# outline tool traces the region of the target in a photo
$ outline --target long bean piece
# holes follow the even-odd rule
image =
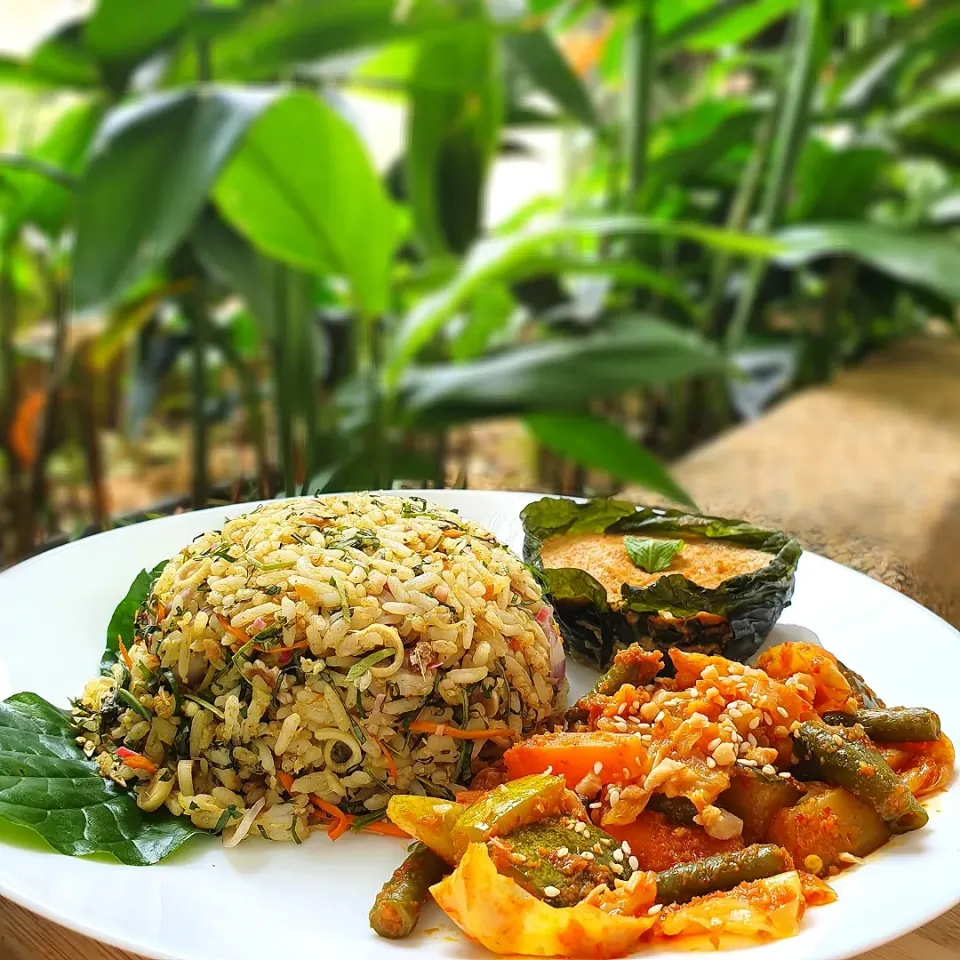
[[[798,753],[814,765],[820,778],[827,782],[843,787],[877,812],[893,833],[906,833],[923,827],[928,822],[928,815],[904,783],[890,767],[880,753],[864,742],[845,738],[819,723],[805,721],[793,733]]]
[[[783,848],[768,844],[759,844],[728,853],[719,854],[694,861],[677,865],[657,874],[657,903],[665,904],[684,903],[696,897],[716,891],[729,890],[743,882],[761,879],[792,869],[794,865],[789,855]]]
[[[418,842],[412,851],[385,884],[377,896],[369,914],[370,925],[379,936],[391,939],[400,939],[409,935],[417,925],[423,904],[429,895],[429,887],[440,880],[450,870],[445,861],[423,844]]]
[[[926,708],[888,708],[886,709],[862,709],[853,714],[838,712],[825,714],[823,718],[826,723],[833,725],[851,726],[861,724],[870,739],[876,742],[923,742],[939,740],[941,733],[940,719],[936,713]]]

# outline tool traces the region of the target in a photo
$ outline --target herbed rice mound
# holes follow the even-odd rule
[[[392,792],[451,796],[520,735],[530,733],[562,710],[565,686],[560,638],[538,583],[522,562],[485,529],[417,497],[340,495],[276,502],[226,522],[222,530],[204,533],[167,563],[137,615],[135,642],[110,673],[89,682],[75,710],[85,749],[97,758],[103,774],[132,787],[142,808],[189,816],[198,827],[221,831],[230,845],[252,832],[274,840],[301,840],[314,828],[341,822],[337,810],[372,821],[381,816]]]

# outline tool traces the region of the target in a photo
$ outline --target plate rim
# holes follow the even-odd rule
[[[152,941],[103,931],[96,926],[57,912],[55,907],[11,884],[0,865],[0,896],[42,919],[101,944],[118,948],[150,960],[196,960],[187,954],[170,952]],[[0,586],[14,571],[21,572],[55,554],[62,556],[94,541],[135,530],[140,532],[185,516],[193,517],[235,515],[268,504],[304,498],[300,496],[226,504],[155,518],[97,533],[34,555],[0,572]],[[911,914],[924,919],[909,921],[909,927],[899,933],[865,937],[852,951],[845,949],[828,955],[829,960],[848,960],[910,935],[960,904],[960,881],[949,896],[937,900],[935,905]],[[364,491],[331,491],[321,496],[349,495],[363,492],[383,496],[434,496],[439,493],[465,499],[518,498],[536,499],[547,497],[578,500],[583,499],[533,491],[496,490],[403,489]],[[914,599],[860,571],[804,548],[803,554],[816,565],[837,567],[870,583],[870,589],[880,588],[895,595],[923,614],[924,618],[946,628],[960,640],[960,630]],[[737,957],[781,941],[772,941],[743,948],[717,951],[719,956]],[[960,767],[945,792],[960,789]],[[46,856],[66,856],[52,848],[29,852]],[[94,856],[70,859],[99,861],[110,867],[114,861]],[[654,948],[628,957],[657,956],[660,951]],[[39,837],[26,827],[22,829],[30,838]],[[461,932],[464,944],[472,943]],[[0,848],[8,845],[0,839]]]

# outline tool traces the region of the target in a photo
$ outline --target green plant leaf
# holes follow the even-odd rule
[[[400,409],[422,427],[502,415],[536,413],[548,410],[577,411],[589,399],[615,395],[636,386],[665,384],[725,367],[717,348],[701,337],[667,322],[644,316],[623,316],[607,326],[593,329],[583,336],[559,336],[513,347],[508,351],[468,363],[453,365],[412,367],[408,370],[399,390]]]
[[[346,676],[347,681],[351,682],[355,682],[368,672],[370,668],[383,660],[393,656],[393,649],[379,649],[365,656],[356,663],[351,666]]]
[[[66,87],[93,88],[99,86],[103,80],[100,68],[91,54],[82,43],[82,22],[73,21],[67,23],[42,41],[30,55],[25,65],[26,70],[30,77],[40,83]]]
[[[377,46],[385,42],[448,35],[458,32],[491,29],[485,17],[465,15],[456,20],[451,19],[451,5],[440,0],[419,0],[410,6],[407,15],[398,17],[396,0],[350,0],[346,2],[318,2],[314,0],[294,0],[283,4],[252,5],[250,12],[235,28],[219,38],[213,49],[213,73],[215,77],[254,80],[275,79],[289,72],[291,66],[316,62],[335,55]],[[191,53],[174,70],[174,79],[184,80],[194,75]]]
[[[894,118],[893,125],[898,140],[907,151],[935,157],[951,167],[960,164],[960,94],[949,94],[929,97],[903,111]]]
[[[814,139],[807,142],[800,155],[794,179],[792,202],[787,213],[787,219],[794,223],[853,220],[864,218],[869,204],[874,197],[884,173],[888,170],[892,157],[887,151],[875,146],[856,145],[833,147],[824,141]]]
[[[664,540],[624,536],[624,548],[635,565],[646,572],[651,573],[660,572],[669,568],[675,555],[683,549],[683,540]]]
[[[543,28],[505,34],[502,40],[504,48],[513,62],[537,89],[547,94],[565,114],[586,126],[596,129],[600,128],[600,120],[587,89],[548,33]]]
[[[347,278],[357,305],[369,316],[377,316],[386,308],[390,265],[396,235],[393,209],[360,139],[345,119],[312,93],[296,92],[282,98],[260,117],[221,176],[214,191],[215,201],[224,218],[259,250],[275,258],[313,272],[335,272]]]
[[[192,244],[198,258],[208,272],[241,296],[270,336],[277,326],[274,317],[273,276],[274,266],[223,220],[214,207],[208,207],[198,219],[192,237]]]
[[[654,220],[649,218],[616,215],[589,219],[552,221],[506,235],[482,240],[471,249],[454,279],[442,289],[420,301],[401,321],[384,371],[388,387],[395,386],[409,362],[477,292],[492,282],[515,281],[538,270],[544,254],[561,242],[592,241],[602,237],[645,233],[689,239],[711,249],[751,257],[769,258],[779,252],[778,244],[771,239],[690,223]]]
[[[87,758],[76,741],[76,733],[67,715],[33,693],[19,693],[0,703],[0,820],[31,829],[59,852],[74,856],[106,853],[125,864],[142,866],[159,862],[196,834],[204,833],[184,817],[174,817],[164,810],[145,816],[130,793],[99,775],[96,764]]]
[[[501,109],[500,86],[496,70],[496,48],[488,33],[462,33],[422,42],[412,77],[413,94],[408,117],[406,167],[406,183],[417,232],[429,252],[440,255],[450,249],[461,254],[478,236],[486,177],[497,146]],[[456,74],[463,82],[454,90],[436,85],[436,79]]]
[[[134,645],[134,622],[136,614],[148,595],[154,583],[168,562],[164,560],[155,566],[151,571],[141,570],[132,583],[126,594],[114,610],[107,628],[105,650],[102,656],[100,665],[101,671],[108,671],[119,659],[119,638],[128,650]]]
[[[796,226],[779,231],[774,237],[784,250],[777,260],[785,265],[794,266],[828,255],[847,254],[902,282],[919,286],[955,302],[960,300],[960,245],[947,235],[904,230],[872,224],[856,223],[828,224]]]
[[[584,467],[602,470],[617,480],[634,483],[664,495],[675,501],[696,507],[688,494],[675,482],[662,464],[648,451],[631,438],[616,424],[590,415],[578,414],[529,414],[524,421],[539,442]]]
[[[719,19],[706,23],[696,32],[690,31],[682,44],[688,49],[696,51],[705,51],[714,50],[720,47],[739,45],[750,39],[776,21],[788,15],[796,8],[798,0],[756,0],[748,4],[732,4],[730,12]]]
[[[99,0],[93,13],[85,22],[83,32],[84,46],[98,59],[104,61],[135,63],[158,47],[186,23],[194,5],[192,0],[164,0],[158,3],[131,3],[126,0]]]
[[[190,230],[215,179],[253,119],[274,99],[274,91],[212,87],[172,91],[149,96],[111,111],[100,130],[80,190],[77,207],[77,233],[74,254],[74,293],[77,307],[84,308],[113,301],[151,269],[164,261]]]
[[[3,172],[3,179],[12,186],[17,195],[5,215],[4,230],[15,230],[25,223],[31,223],[52,237],[58,235],[65,225],[67,215],[73,203],[73,192],[66,186],[38,173],[12,170]],[[76,175],[81,172],[94,134],[104,111],[103,102],[97,98],[68,107],[60,116],[46,137],[25,155],[69,175]]]

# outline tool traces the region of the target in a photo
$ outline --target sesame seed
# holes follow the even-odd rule
[[[631,855],[629,858],[628,863],[632,870],[639,870],[639,862],[636,856]]]
[[[556,850],[556,855],[559,857],[564,857],[568,855],[569,851],[568,847],[562,846]]]
[[[629,718],[629,722],[631,722],[638,726],[643,727],[647,726],[639,717],[633,716]]]
[[[663,908],[663,904],[653,904],[648,910],[647,913],[650,916],[654,916],[658,914]]]
[[[743,766],[752,767],[757,767],[758,765],[757,760],[741,758],[737,760],[737,763]]]
[[[758,716],[750,720],[748,726],[750,730],[754,730],[758,728],[761,722],[761,718]]]
[[[602,805],[600,802],[594,802],[589,804],[588,809],[600,809]],[[577,833],[582,833],[582,830],[578,830]]]
[[[666,716],[665,712],[662,709],[656,716],[654,720],[655,723],[660,723]]]
[[[727,712],[731,718],[738,719],[742,719],[742,712],[735,708],[730,708]]]
[[[788,711],[782,706],[778,706],[777,711],[780,716],[785,718],[789,716]]]
[[[615,717],[614,720],[614,725],[616,730],[622,733],[627,731],[628,729],[626,721],[619,717]]]
[[[611,866],[611,871],[617,875],[623,874],[624,870],[622,864],[618,863],[614,863]]]
[[[763,716],[764,724],[771,725],[773,721],[769,713],[764,711]]]
[[[748,734],[747,738],[749,743],[753,747],[758,747],[758,742],[756,738],[753,734]]]
[[[775,768],[770,764],[766,764],[761,768],[761,772],[769,776],[774,776],[777,772]]]
[[[549,885],[544,888],[544,895],[549,898],[554,898],[559,897],[560,891],[556,886]]]
[[[627,708],[627,702],[622,702],[617,709],[617,714],[621,716],[623,715]]]
[[[622,849],[618,849],[614,851],[612,855],[614,860],[618,862],[622,862],[624,858],[624,854]]]
[[[588,829],[586,829],[586,824],[582,832],[582,835],[585,840],[590,838],[590,833]]]
[[[622,773],[623,771],[623,776],[625,780],[629,779],[630,777],[629,770],[625,767],[624,767]]]
[[[641,736],[641,741],[647,743],[651,743],[653,738],[651,734],[645,734]]]
[[[640,709],[640,705],[641,705],[639,700],[636,700],[632,702],[631,706],[634,711],[638,711]]]
[[[586,850],[581,853],[582,858],[586,860],[594,860],[595,856],[593,852],[589,850]]]
[[[865,862],[862,858],[856,856],[848,852],[843,852],[838,855],[839,861],[849,864],[861,864]]]
[[[789,779],[793,775],[788,771],[782,771],[777,775],[784,779]]]
[[[603,763],[600,761],[596,761],[593,767],[594,774],[598,775],[602,772],[603,768]]]
[[[630,855],[632,851],[631,852],[631,847],[628,841],[624,840],[621,844],[621,847],[625,854]]]
[[[616,806],[620,799],[620,794],[619,790],[615,789],[610,789],[608,796],[608,800],[611,807]]]
[[[707,745],[707,750],[712,753],[721,743],[721,739],[719,737],[714,739]]]
[[[707,766],[712,769],[716,767],[717,763],[715,759],[710,755],[706,760]]]

